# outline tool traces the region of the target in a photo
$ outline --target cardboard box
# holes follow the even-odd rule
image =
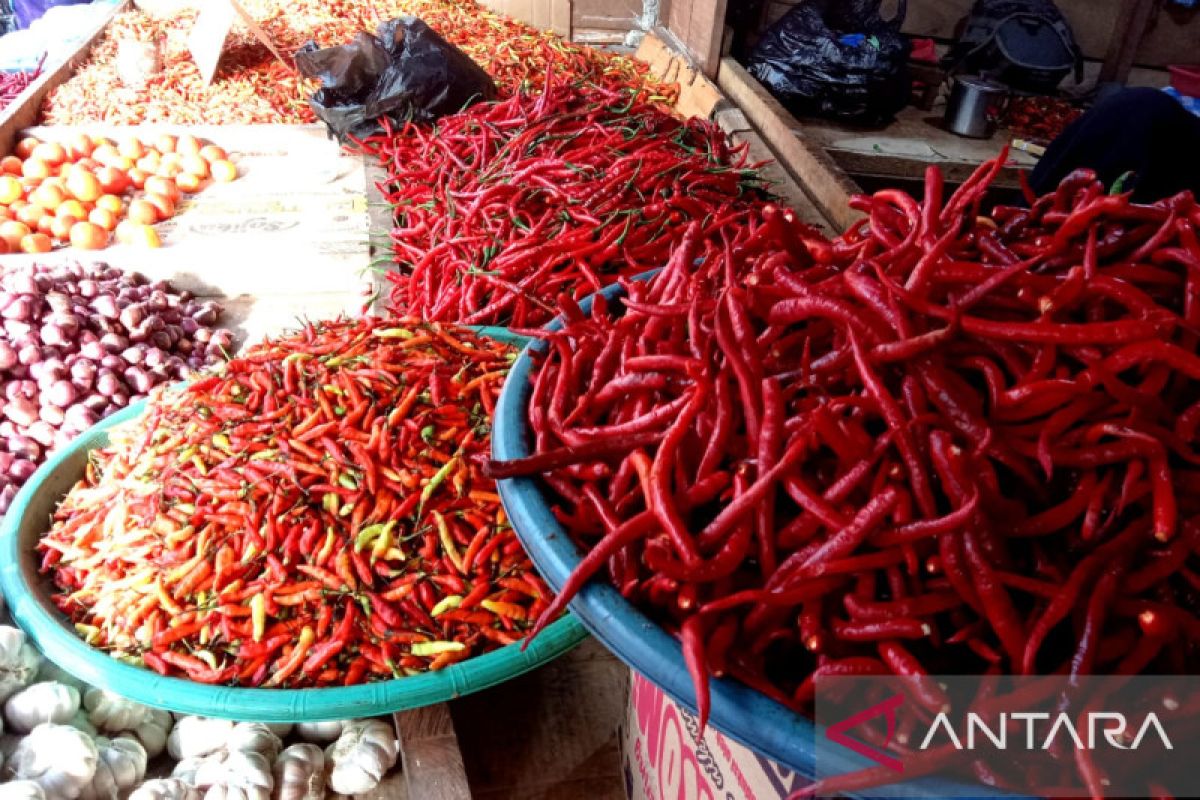
[[[632,670],[632,684],[626,718],[619,738],[628,800],[784,800],[810,782],[804,777],[751,751],[721,734],[709,725],[698,742],[699,725],[694,715],[679,706],[654,685]]]

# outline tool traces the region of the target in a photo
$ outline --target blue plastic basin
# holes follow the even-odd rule
[[[826,740],[812,720],[797,713],[735,679],[711,679],[711,710],[708,724],[762,756],[812,779],[819,748],[823,774],[838,774],[874,765],[870,762]],[[569,604],[588,630],[620,659],[654,683],[676,702],[696,713],[695,695],[678,640],[626,600],[613,586],[601,578],[589,581]],[[535,477],[498,480],[500,496],[514,529],[543,577],[558,592],[583,555],[553,514],[542,482]],[[532,455],[527,409],[531,394],[532,353],[545,351],[545,342],[533,341],[521,353],[510,372],[495,411],[492,452],[496,460],[510,460]],[[888,796],[966,798],[1016,797],[979,785],[924,778],[887,788]],[[620,314],[619,299],[625,291],[616,284],[601,292],[610,300],[610,310]],[[562,328],[561,318],[548,324],[548,331]],[[586,313],[591,308],[591,297],[579,304]],[[881,797],[880,790],[872,790],[871,797]]]

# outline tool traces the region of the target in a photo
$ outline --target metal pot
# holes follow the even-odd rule
[[[1002,85],[977,76],[955,76],[945,115],[945,125],[948,130],[961,136],[975,138],[989,138],[994,132],[1008,99],[1008,88]]]

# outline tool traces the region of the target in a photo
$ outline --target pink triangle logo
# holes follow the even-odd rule
[[[878,716],[885,716],[887,726],[885,746],[890,743],[896,729],[896,711],[903,702],[903,695],[897,694],[879,703],[836,723],[827,726],[825,735],[828,739],[861,755],[888,769],[901,774],[904,772],[904,764],[899,758],[850,737],[844,732]]]

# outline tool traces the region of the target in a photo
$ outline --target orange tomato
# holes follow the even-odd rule
[[[135,167],[148,173],[152,173],[156,172],[162,162],[158,156],[154,155],[147,155],[137,160]]]
[[[22,166],[22,176],[34,179],[43,179],[50,176],[50,167],[46,162],[36,159],[30,158],[25,161]]]
[[[190,173],[185,172],[178,175],[175,179],[176,185],[180,191],[191,194],[199,192],[203,184],[203,178]]]
[[[51,234],[52,226],[56,218],[48,214],[43,216],[38,220],[37,227],[37,232],[45,234]]]
[[[111,166],[101,168],[96,174],[104,193],[115,194],[122,194],[130,184],[128,175],[123,171]]]
[[[154,207],[157,213],[157,220],[160,221],[168,219],[175,215],[175,203],[168,197],[162,194],[150,193],[146,196],[145,200]]]
[[[13,219],[13,215],[7,207],[0,205],[0,222],[2,222]]]
[[[30,197],[32,202],[48,210],[53,211],[67,199],[66,193],[55,185],[47,182],[42,184]]]
[[[50,252],[53,246],[51,239],[44,233],[32,233],[22,238],[19,244],[21,251],[25,253],[43,253]]]
[[[228,156],[226,152],[223,148],[213,145],[207,145],[200,149],[199,155],[205,160],[210,163],[221,160],[227,160]]]
[[[0,176],[0,204],[7,205],[21,199],[24,195],[24,188],[19,180],[11,176]]]
[[[69,234],[71,229],[76,223],[80,221],[77,217],[69,216],[55,217],[50,224],[50,232],[54,239],[60,241],[64,242],[69,240]]]
[[[71,194],[78,200],[88,202],[94,201],[103,194],[103,190],[100,179],[95,174],[82,170],[78,170],[68,176],[66,187]]]
[[[156,248],[161,247],[162,242],[156,229],[150,225],[142,224],[135,224],[131,228],[128,234],[128,243],[135,245],[150,248]]]
[[[41,142],[34,137],[26,137],[18,142],[14,148],[14,154],[21,159],[28,159],[34,150]]]
[[[7,243],[4,239],[0,238],[0,255],[6,254],[10,251]]]
[[[107,231],[111,231],[116,228],[118,221],[116,214],[104,208],[96,208],[88,214],[88,221],[102,228]]]
[[[17,219],[28,227],[31,231],[37,229],[39,222],[47,213],[42,207],[35,204],[29,204],[21,208],[17,213]]]
[[[87,134],[79,133],[74,135],[68,140],[67,149],[72,160],[77,160],[81,158],[89,156],[95,148],[95,144]]]
[[[147,224],[152,224],[158,220],[158,211],[155,205],[150,202],[146,199],[135,199],[130,202],[127,212],[127,216],[128,220],[134,223]]]
[[[31,233],[30,227],[19,221],[7,221],[0,224],[0,238],[6,242],[10,252],[19,250],[20,242],[23,238]]]
[[[175,181],[168,177],[158,176],[152,176],[146,180],[145,189],[146,193],[163,195],[168,198],[173,202],[177,202],[180,198],[180,191]]]
[[[78,160],[74,165],[76,168],[94,171],[100,168],[102,165],[94,159],[90,157],[86,157]]]
[[[118,146],[118,151],[120,155],[135,161],[146,155],[146,149],[142,142],[137,138],[133,138],[121,142]]]
[[[144,188],[145,182],[153,173],[143,169],[135,167],[134,169],[129,171],[129,177],[132,184],[136,189],[140,189]]]
[[[184,157],[184,156],[179,153],[174,152],[163,154],[160,159],[160,164],[170,164],[181,165]]]
[[[81,203],[77,200],[66,200],[56,208],[55,216],[59,218],[73,217],[77,220],[87,217],[87,212]]]
[[[190,155],[184,157],[181,164],[183,171],[205,178],[209,175],[209,164],[205,159],[198,155]]]
[[[111,194],[104,194],[95,201],[96,208],[106,210],[119,215],[123,209],[123,201],[119,196]]]
[[[106,230],[91,222],[78,222],[70,229],[69,238],[72,245],[80,249],[89,250],[100,250],[107,246],[110,237]]]
[[[238,171],[236,165],[227,160],[220,160],[213,162],[210,166],[211,174],[214,180],[224,183],[234,181],[238,176]]]
[[[174,151],[182,155],[195,154],[199,154],[202,146],[201,142],[194,136],[190,134],[185,134],[178,137]]]
[[[14,155],[9,155],[0,160],[0,173],[4,173],[10,175],[21,175],[22,171],[22,160],[18,157]]]
[[[135,167],[135,161],[124,156],[120,156],[114,160],[108,165],[114,168],[126,172]]]
[[[29,157],[43,161],[50,165],[55,166],[60,164],[66,160],[66,152],[62,145],[56,142],[44,142],[36,146]]]
[[[92,151],[91,158],[100,164],[105,165],[109,165],[121,156],[117,148],[107,143],[100,144]]]
[[[173,179],[184,171],[181,165],[173,163],[166,163],[160,165],[154,174],[160,177],[169,179]]]
[[[154,145],[155,149],[164,154],[174,152],[176,148],[177,139],[174,135],[168,134],[162,134],[156,138]]]
[[[113,234],[114,240],[119,243],[125,244],[131,242],[131,233],[139,224],[128,219],[124,219],[119,222]]]
[[[51,169],[56,177],[65,177],[69,172],[73,165],[67,162],[65,162]]]

